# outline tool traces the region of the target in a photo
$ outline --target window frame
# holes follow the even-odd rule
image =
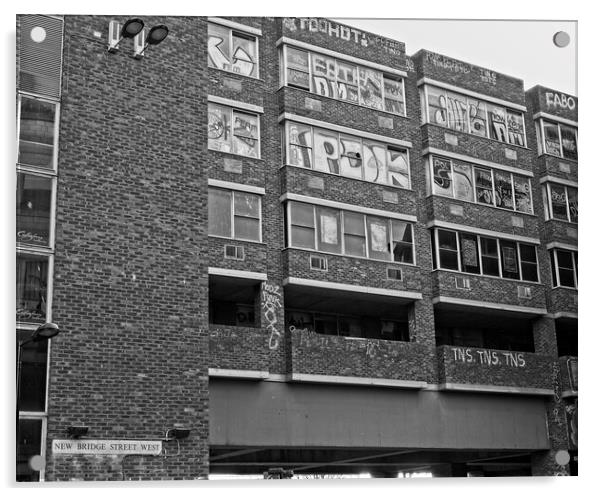
[[[525,122],[525,111],[510,107],[502,102],[496,103],[488,100],[480,96],[473,96],[463,93],[461,88],[450,90],[441,87],[431,83],[425,83],[423,87],[425,107],[425,119],[423,123],[430,124],[454,131],[475,136],[481,138],[486,138],[506,145],[515,146],[522,148],[528,148],[527,137]],[[485,123],[486,135],[484,136],[471,131],[470,118],[470,108],[467,109],[467,127],[468,131],[463,131],[451,126],[448,116],[449,103],[448,92],[450,92],[465,97],[468,105],[468,100],[476,101],[485,105]],[[429,88],[437,89],[442,92],[445,99],[445,113],[446,111],[445,125],[430,121]],[[504,123],[506,127],[506,132],[508,137],[508,141],[499,140],[491,136],[491,131],[490,108],[499,107],[504,109],[505,115]],[[508,122],[508,111],[515,113],[520,113],[522,117],[522,137],[524,144],[522,145],[510,142],[510,137]]]
[[[282,86],[294,88],[314,94],[323,97],[351,104],[397,116],[407,117],[407,95],[405,81],[407,77],[378,69],[357,62],[336,57],[335,55],[325,54],[319,51],[307,49],[284,43],[279,51],[284,55],[280,59],[284,66],[284,70],[282,72],[283,78],[281,82]],[[358,101],[354,102],[337,96],[333,97],[322,95],[312,90],[312,80],[313,76],[312,59],[312,55],[316,55],[333,59],[335,62],[335,81],[338,89],[339,81],[347,85],[347,81],[340,81],[338,74],[338,67],[339,63],[354,66],[356,76]],[[381,76],[382,85],[380,95],[382,103],[382,108],[376,108],[360,104],[360,79],[359,75],[361,67],[376,72]],[[288,77],[288,46],[299,51],[305,51],[308,55],[309,67],[309,90],[293,84],[289,84]],[[398,82],[401,80],[404,98],[403,103],[403,114],[394,113],[386,110],[385,97],[384,78]]]
[[[397,219],[365,213],[352,211],[341,208],[333,207],[327,207],[297,200],[289,200],[285,202],[286,216],[286,249],[294,249],[303,250],[330,255],[342,256],[347,257],[379,262],[392,263],[405,265],[416,266],[416,247],[414,223],[409,221]],[[317,208],[327,208],[338,211],[338,230],[341,240],[341,252],[331,252],[319,250]],[[312,207],[313,213],[314,247],[311,248],[292,245],[292,210],[291,205],[296,203]],[[348,234],[345,232],[344,223],[345,213],[359,215],[363,217],[364,225],[364,256],[352,255],[346,253],[346,246],[345,239]],[[411,263],[398,261],[394,260],[394,250],[392,244],[393,229],[392,224],[393,221],[404,223],[411,227],[412,241],[413,250],[412,251],[413,262]],[[389,242],[389,259],[380,259],[370,257],[370,241],[368,225],[368,218],[379,219],[387,222],[387,239]]]
[[[547,215],[547,220],[554,220],[578,225],[578,211],[577,214],[577,220],[574,220],[574,217],[571,211],[569,199],[569,190],[574,190],[575,194],[578,195],[578,187],[571,186],[551,181],[547,181],[544,186],[544,203],[546,208],[545,211]],[[565,204],[567,215],[566,219],[559,218],[554,216],[554,213],[552,197],[552,187],[564,188]]]
[[[532,244],[505,238],[500,238],[474,233],[467,231],[458,231],[453,229],[437,227],[432,227],[431,234],[435,252],[433,258],[434,265],[433,270],[442,270],[460,273],[475,276],[488,277],[526,283],[537,284],[541,284],[539,255],[538,254],[537,245]],[[441,267],[439,235],[440,230],[450,233],[455,233],[457,269],[443,268]],[[462,235],[476,237],[477,241],[477,252],[479,272],[468,272],[462,270],[462,252],[461,239]],[[514,244],[516,255],[518,279],[503,276],[503,272],[501,242]],[[485,274],[483,268],[483,257],[490,258],[494,258],[492,256],[483,254],[482,243],[484,239],[495,241],[496,245],[498,275]],[[523,278],[523,262],[521,254],[521,247],[524,246],[534,247],[537,279],[536,282]]]
[[[228,109],[230,116],[230,133],[231,137],[229,141],[230,145],[230,151],[220,150],[211,147],[211,140],[214,138],[209,138],[209,131],[207,135],[207,148],[209,151],[228,154],[249,159],[262,160],[261,145],[261,119],[260,114],[246,109],[221,103],[211,101],[207,101],[207,130],[208,132],[209,121],[209,117],[211,113],[211,107],[213,106],[217,108]],[[255,140],[257,145],[257,156],[247,155],[233,152],[235,134],[234,133],[234,116],[235,112],[241,114],[255,117],[257,121],[257,138],[249,138]]]
[[[578,267],[576,258],[577,250],[572,250],[557,248],[551,248],[550,251],[552,258],[552,288],[561,288],[578,290]],[[572,267],[570,268],[573,273],[574,286],[566,286],[561,284],[560,275],[560,268],[558,262],[558,251],[562,251],[570,254]],[[565,271],[569,268],[563,267]]]
[[[233,38],[235,33],[244,38],[254,38],[255,42],[254,44],[255,50],[254,71],[257,75],[249,75],[218,67],[214,67],[209,61],[210,59],[209,54],[207,55],[208,65],[209,68],[220,70],[228,73],[250,78],[253,79],[260,79],[259,70],[260,70],[259,55],[259,36],[246,32],[243,30],[221,24],[215,22],[207,21],[207,43],[209,43],[209,25],[217,26],[230,32],[228,34],[228,39],[230,58],[229,62],[231,67],[233,67],[233,62],[232,58],[233,54]]]
[[[474,204],[482,206],[492,207],[503,211],[521,214],[534,215],[533,192],[531,177],[506,170],[458,160],[453,158],[431,153],[428,158],[429,176],[429,181],[432,195],[444,198],[451,198],[455,200]],[[464,164],[471,166],[473,201],[457,197],[455,185],[457,173],[454,166]],[[498,171],[502,173],[510,175],[510,181],[512,189],[512,196],[513,206],[512,210],[497,205],[496,198],[496,180],[495,176]],[[434,163],[435,159],[450,162],[450,188],[451,196],[443,195],[436,192],[435,185],[435,174]],[[491,178],[492,190],[492,204],[478,202],[477,189],[477,177],[476,170],[488,171]],[[516,178],[527,181],[529,188],[529,197],[530,211],[526,212],[518,209],[516,189]]]
[[[283,127],[284,131],[284,165],[336,176],[348,179],[356,180],[372,184],[376,184],[408,191],[412,191],[412,180],[410,154],[410,149],[398,144],[389,144],[386,142],[351,134],[352,133],[330,130],[325,128],[291,120],[286,120]],[[348,137],[359,142],[361,151],[361,177],[355,177],[343,174],[339,163],[339,173],[316,169],[316,159],[315,154],[316,142],[315,135],[316,131],[322,131],[333,135],[337,134],[338,151],[337,155],[339,161],[348,156],[342,154],[342,137]],[[366,178],[366,165],[367,161],[364,156],[365,143],[373,143],[382,146],[385,150],[385,161],[384,165],[387,178],[387,183],[372,181]],[[391,170],[390,161],[390,154],[392,151],[400,153],[405,153],[408,166],[407,170],[408,188],[389,182]],[[301,126],[308,128],[311,135],[311,146],[295,144],[290,141],[290,128],[292,125]],[[306,167],[294,164],[290,157],[291,147],[298,147],[307,149],[310,154],[310,167]],[[394,168],[392,172],[397,172]]]
[[[578,148],[577,151],[577,158],[565,157],[562,142],[562,131],[561,126],[573,129],[575,136],[575,141],[578,145],[578,127],[568,124],[558,122],[553,120],[540,117],[538,120],[538,125],[536,126],[538,137],[540,140],[539,146],[540,150],[540,155],[547,155],[553,157],[560,158],[564,160],[570,160],[578,163]],[[544,127],[544,124],[549,124],[555,126],[556,128],[559,139],[559,147],[560,155],[549,152],[546,143]]]
[[[263,243],[262,223],[263,219],[263,214],[262,210],[263,204],[262,199],[262,195],[246,191],[231,189],[215,186],[209,186],[208,189],[209,190],[208,195],[210,195],[211,190],[221,190],[229,193],[230,201],[230,236],[224,236],[210,233],[211,226],[208,212],[208,236],[216,238],[227,239],[255,243]],[[258,206],[259,218],[253,217],[237,215],[235,213],[235,194],[250,195],[256,197],[259,204]],[[246,218],[257,219],[258,223],[259,239],[252,239],[237,237],[235,235],[235,221],[236,217],[241,217]]]
[[[19,171],[24,170],[34,171],[40,173],[53,174],[57,174],[58,160],[59,126],[60,116],[60,102],[52,99],[25,92],[19,92],[17,96],[17,123],[16,140],[17,162],[17,168]],[[53,127],[52,162],[51,167],[45,167],[37,165],[27,164],[19,162],[20,147],[21,119],[22,102],[23,98],[40,101],[41,102],[54,105],[55,109]]]

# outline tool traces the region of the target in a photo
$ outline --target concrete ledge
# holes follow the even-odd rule
[[[562,391],[561,396],[563,398],[579,397],[578,396],[578,391],[574,391],[569,389],[570,390],[566,390]]]
[[[388,296],[414,300],[418,300],[422,299],[422,293],[416,292],[388,289],[339,283],[292,277],[288,277],[283,280],[283,286],[292,285],[314,287],[316,287],[351,292],[372,294],[375,295]]]
[[[398,388],[411,389],[424,389],[428,384],[424,381],[401,380],[378,378],[371,378],[347,376],[340,376],[313,374],[293,373],[287,375],[287,379],[292,382],[308,382],[319,383],[342,384],[357,385],[374,386]]]
[[[554,389],[525,387],[503,386],[476,384],[458,383],[451,383],[447,382],[440,385],[439,389],[445,391],[466,391],[473,392],[496,393],[530,395],[545,396],[554,396]]]
[[[498,310],[503,310],[522,313],[538,315],[542,316],[547,315],[547,311],[545,308],[535,307],[531,307],[499,303],[489,302],[478,300],[463,299],[459,298],[443,296],[438,296],[432,299],[433,304],[446,303],[456,305],[469,306],[483,308],[488,308]]]
[[[256,370],[225,369],[217,368],[208,368],[208,375],[211,377],[217,377],[236,378],[254,380],[262,380],[267,379],[270,375],[268,371]]]

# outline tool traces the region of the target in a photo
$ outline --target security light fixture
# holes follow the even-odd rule
[[[136,37],[144,28],[144,22],[138,18],[133,18],[126,21],[120,29],[120,24],[116,21],[111,21],[109,25],[109,42],[108,51],[112,53],[118,50],[120,42],[125,38],[131,39]]]
[[[67,428],[67,432],[70,437],[74,438],[78,438],[87,434],[89,429],[89,427],[88,426],[78,425],[72,425]]]
[[[181,427],[175,427],[168,430],[167,429],[166,436],[166,440],[174,440],[174,439],[178,440],[183,439],[188,437],[190,433],[190,429]]]
[[[165,25],[161,24],[152,27],[144,39],[144,30],[138,34],[134,40],[134,58],[139,59],[143,57],[146,49],[150,46],[158,45],[160,43],[167,37],[169,30]]]

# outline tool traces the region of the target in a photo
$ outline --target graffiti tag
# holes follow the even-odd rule
[[[282,308],[282,297],[277,286],[262,282],[262,308],[264,312],[264,316],[267,321],[267,327],[270,331],[269,344],[269,349],[274,350],[278,348],[281,338],[281,333],[276,327],[278,323],[277,310],[278,309]]]
[[[526,362],[523,353],[506,352],[502,351],[486,350],[483,349],[479,350],[468,348],[451,348],[454,361],[458,361],[468,363],[472,363],[481,364],[489,366],[506,366],[518,368],[522,368],[526,366]]]

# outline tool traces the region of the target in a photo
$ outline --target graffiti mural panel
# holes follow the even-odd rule
[[[363,140],[363,150],[365,173],[365,180],[385,184],[387,183],[386,160],[386,147],[379,143]]]
[[[468,107],[469,129],[471,134],[483,137],[487,137],[486,103],[468,98]]]
[[[360,179],[362,178],[362,147],[361,140],[347,135],[340,135],[340,151],[341,155],[340,164],[340,173],[345,176]]]
[[[257,58],[256,53],[256,39],[253,37],[247,37],[240,34],[232,34],[232,72],[254,77],[257,77],[257,66],[256,62]]]
[[[388,260],[390,259],[389,250],[389,240],[388,238],[389,224],[387,220],[368,217],[369,239],[370,258]]]
[[[208,58],[209,66],[224,70],[231,71],[231,61],[229,41],[230,31],[229,29],[221,26],[209,23],[208,26]]]
[[[493,188],[491,171],[486,169],[475,168],[475,181],[477,198],[477,202],[486,204],[493,205]]]
[[[465,96],[450,92],[447,92],[448,126],[452,129],[463,132],[468,132],[469,128],[468,118],[467,99]]]
[[[511,175],[507,172],[501,171],[495,171],[494,175],[495,185],[495,197],[496,201],[495,205],[502,208],[510,209],[514,209]]]
[[[287,57],[286,61],[287,69],[287,78],[288,84],[308,90],[310,90],[309,67],[309,56],[308,52],[296,49],[292,47],[287,47]]]
[[[324,96],[332,98],[337,98],[338,94],[336,79],[336,64],[335,59],[324,56],[320,54],[311,54],[312,68],[312,92]]]
[[[434,193],[438,195],[453,197],[451,167],[451,162],[437,157],[433,157],[433,171]]]
[[[408,152],[407,150],[400,150],[389,148],[387,154],[388,162],[387,160],[389,178],[388,183],[392,185],[408,189],[410,188],[410,172]]]
[[[571,222],[578,222],[578,196],[577,189],[573,188],[567,188],[568,196],[569,211],[570,217]]]
[[[383,75],[379,72],[368,68],[360,67],[359,70],[359,84],[360,104],[364,106],[380,110],[383,110]]]
[[[234,111],[234,120],[233,133],[233,153],[255,158],[259,157],[258,122],[258,117],[251,115]]]
[[[229,108],[211,104],[209,105],[208,120],[208,145],[210,149],[225,152],[232,152],[231,139],[231,112]]]
[[[389,78],[384,78],[385,110],[396,114],[405,115],[405,105],[404,86],[402,81],[396,81]]]
[[[524,135],[525,133],[524,128],[523,117],[522,113],[507,110],[507,117],[508,135],[509,143],[514,144],[520,146],[525,146]]]
[[[496,140],[504,142],[508,142],[508,132],[506,124],[506,109],[503,107],[491,104],[487,104],[490,137]]]
[[[447,105],[445,91],[432,87],[428,87],[428,110],[429,122],[435,124],[446,126],[448,125],[447,110]]]
[[[575,128],[570,127],[568,126],[560,125],[560,129],[562,140],[562,149],[563,157],[574,160],[578,160],[577,145],[577,137]]]
[[[352,103],[358,103],[359,99],[358,92],[358,85],[357,66],[339,61],[336,62],[337,73],[337,98],[348,101]]]
[[[311,127],[296,123],[288,123],[288,140],[289,144],[288,153],[288,163],[292,165],[308,168],[312,168],[312,131]]]
[[[561,155],[560,138],[557,124],[544,121],[543,124],[544,141],[545,147],[545,152],[552,155],[560,157]]]
[[[472,165],[455,162],[453,164],[453,175],[454,197],[458,199],[469,201],[474,201],[472,170]]]
[[[515,206],[516,210],[522,212],[531,213],[532,211],[530,182],[529,182],[528,178],[514,175],[514,184]]]
[[[337,133],[332,133],[322,129],[314,129],[314,158],[315,162],[314,167],[317,170],[338,174],[339,172],[339,142]]]

